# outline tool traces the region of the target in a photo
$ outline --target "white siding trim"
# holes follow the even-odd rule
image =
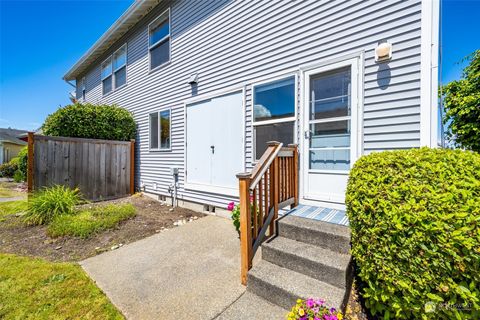
[[[420,145],[423,146],[433,147],[437,146],[437,137],[438,105],[437,101],[438,89],[438,44],[439,22],[439,0],[423,0],[421,10],[421,76],[420,93],[421,97],[420,104]]]

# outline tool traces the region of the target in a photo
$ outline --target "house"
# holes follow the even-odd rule
[[[230,0],[192,1],[135,1],[131,6],[80,59],[64,76],[65,80],[76,82],[77,100],[95,103],[115,103],[131,111],[138,124],[137,185],[149,193],[169,197],[173,178],[170,169],[178,168],[179,175],[177,196],[181,203],[193,203],[222,208],[238,196],[238,183],[235,174],[249,169],[261,155],[269,140],[298,144],[300,152],[300,203],[321,204],[342,209],[348,170],[361,155],[376,151],[437,145],[438,1],[234,1]],[[383,60],[376,58],[376,49],[391,43],[391,57]]]
[[[11,159],[16,157],[20,151],[27,143],[19,138],[23,134],[27,132],[26,130],[20,130],[8,128],[0,128],[0,164],[6,163],[10,161]]]
[[[327,217],[325,221],[347,224],[344,215],[344,193],[350,168],[361,155],[383,150],[437,146],[437,111],[439,8],[439,0],[379,1],[292,1],[177,0],[167,1],[136,1],[64,75],[65,81],[75,81],[77,100],[93,103],[115,103],[131,111],[138,125],[136,164],[136,186],[161,199],[177,196],[179,204],[220,214],[231,200],[239,201],[239,182],[235,174],[252,170],[267,149],[267,141],[298,145],[298,177],[293,184],[298,187],[295,198],[300,204],[295,213],[301,217]],[[250,290],[287,308],[296,296],[306,296],[321,287],[337,299],[332,303],[340,307],[348,294],[349,255],[349,230],[343,225],[323,225],[324,220],[308,222],[294,216],[281,220],[278,231],[281,236],[265,246],[262,255],[266,260],[248,274]],[[245,284],[252,257],[259,244],[261,224],[253,227],[255,239],[242,238],[242,280]],[[305,284],[302,292],[291,291],[300,281]],[[278,152],[279,145],[269,145],[269,152]],[[274,211],[271,203],[265,204],[265,213]],[[247,203],[250,190],[243,197]],[[269,218],[261,220],[269,226]],[[268,279],[273,273],[280,276]]]

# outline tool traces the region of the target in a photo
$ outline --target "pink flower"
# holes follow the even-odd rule
[[[229,202],[231,203],[228,203],[227,209],[228,211],[232,211],[234,210],[234,206],[235,206],[234,202]]]
[[[306,305],[309,309],[310,308],[314,307],[315,304],[313,299],[311,298],[306,301]]]

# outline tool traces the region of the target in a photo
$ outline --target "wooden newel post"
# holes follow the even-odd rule
[[[241,283],[246,286],[247,280],[247,275],[248,271],[251,267],[252,253],[252,238],[251,221],[250,198],[250,179],[251,177],[249,173],[242,173],[237,175],[239,182],[240,206],[240,237],[241,259]]]
[[[28,146],[27,171],[27,189],[29,193],[33,191],[34,167],[34,133],[32,132],[28,132]]]
[[[135,183],[135,141],[136,140],[132,139],[130,145],[130,186],[129,190],[131,195],[133,195],[135,192],[135,187],[134,189]]]
[[[288,146],[294,148],[293,153],[293,157],[294,167],[293,174],[294,182],[293,180],[294,194],[294,202],[293,207],[297,206],[299,202],[299,180],[298,176],[299,172],[299,164],[298,145],[296,144],[292,144]]]

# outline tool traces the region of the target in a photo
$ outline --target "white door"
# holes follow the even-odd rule
[[[185,187],[189,189],[238,196],[238,181],[235,175],[244,171],[244,123],[243,90],[192,103],[186,105],[186,178]]]
[[[350,168],[357,157],[358,95],[358,63],[356,58],[311,70],[305,72],[304,115],[303,172],[303,199],[326,202],[343,206],[345,199],[345,192]]]

